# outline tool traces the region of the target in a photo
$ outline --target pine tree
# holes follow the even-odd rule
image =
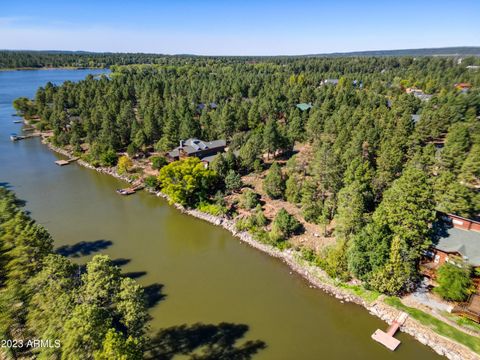
[[[476,144],[471,147],[470,151],[463,164],[460,173],[459,178],[466,184],[470,186],[475,186],[480,185],[480,144]]]
[[[270,198],[274,199],[283,198],[285,189],[285,181],[281,170],[278,163],[274,162],[270,168],[263,182],[263,189]]]
[[[340,190],[338,196],[338,203],[337,214],[335,217],[336,222],[335,232],[337,236],[343,237],[347,237],[350,235],[355,233],[362,228],[364,219],[364,213],[366,209],[364,196],[361,191],[362,189],[361,184],[355,181]]]
[[[392,241],[389,259],[384,268],[381,269],[375,272],[369,282],[369,285],[380,292],[392,295],[397,295],[412,288],[412,280],[414,276],[414,269],[411,265],[408,252],[401,248],[403,241],[398,237],[394,237]]]
[[[120,269],[112,264],[112,262],[107,255],[96,255],[87,265],[87,272],[82,276],[83,288],[82,290],[83,302],[96,305],[100,307],[107,307],[113,302],[112,295],[117,293],[119,291],[120,283]]]
[[[275,120],[269,119],[266,124],[263,133],[263,148],[267,153],[267,158],[269,158],[272,153],[274,156],[276,151],[281,148],[281,144],[282,140],[279,131],[277,123]]]

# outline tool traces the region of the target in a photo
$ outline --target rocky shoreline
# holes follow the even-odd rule
[[[201,212],[195,209],[188,209],[181,205],[174,202],[173,206],[181,212],[205,221],[217,226],[221,226],[243,242],[254,248],[280,259],[309,282],[312,287],[318,288],[342,301],[351,302],[364,307],[373,315],[390,324],[398,317],[400,311],[384,303],[380,298],[372,303],[367,302],[359,296],[357,296],[322,279],[329,279],[328,275],[317,267],[308,264],[300,259],[300,254],[296,251],[289,249],[282,251],[270,245],[258,242],[247,232],[237,232],[234,220]],[[471,360],[480,359],[479,355],[463,345],[455,342],[436,333],[426,326],[409,316],[400,330],[410,335],[423,344],[430,347],[438,354],[453,360]],[[118,174],[114,168],[106,167],[95,167],[82,160],[77,160],[80,165],[98,172],[110,175],[121,180],[132,183],[131,179],[126,176]],[[50,149],[69,158],[73,156],[70,152],[43,141]],[[149,189],[145,190],[169,201],[168,195]]]

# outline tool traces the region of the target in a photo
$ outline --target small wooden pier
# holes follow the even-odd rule
[[[69,164],[73,162],[78,160],[80,158],[76,157],[73,157],[75,158],[71,158],[67,160],[59,160],[55,161],[55,164],[59,166],[64,166]]]
[[[10,136],[11,141],[17,141],[30,138],[36,137],[40,137],[41,135],[40,133],[36,133],[25,135],[18,135],[14,133],[13,132]]]
[[[122,189],[117,189],[116,192],[121,195],[130,195],[135,193],[135,192],[144,188],[144,184],[140,183],[135,184],[137,185],[133,184],[131,187]]]
[[[383,330],[377,329],[372,335],[372,339],[380,343],[389,349],[389,350],[393,351],[402,343],[398,339],[394,338],[394,335],[398,329],[402,326],[408,317],[408,313],[402,312],[393,322],[388,329],[387,332],[381,331]]]

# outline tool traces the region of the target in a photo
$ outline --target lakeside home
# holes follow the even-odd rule
[[[452,214],[441,214],[438,221],[434,226],[435,232],[431,250],[427,255],[432,261],[423,265],[428,269],[432,271],[429,275],[434,278],[434,273],[444,262],[449,262],[455,264],[455,259],[461,259],[474,268],[480,268],[480,222],[470,219],[465,218]]]
[[[208,165],[218,153],[223,152],[226,146],[226,141],[222,139],[206,142],[195,138],[191,138],[186,140],[180,140],[180,145],[166,154],[168,161],[173,161],[188,157],[197,157],[203,162]]]
[[[423,90],[413,87],[409,88],[406,88],[405,91],[407,94],[411,94],[422,101],[426,101],[430,100],[433,96],[433,95],[424,93]]]
[[[433,224],[434,232],[431,249],[425,253],[427,261],[422,264],[423,274],[431,278],[436,278],[436,272],[440,266],[447,262],[455,264],[460,261],[464,261],[475,269],[480,267],[480,222],[472,219],[468,219],[454,214],[445,214],[439,213],[437,222]]]

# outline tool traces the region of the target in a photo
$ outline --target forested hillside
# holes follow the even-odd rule
[[[60,86],[49,84],[39,89],[34,100],[17,99],[14,106],[40,129],[52,129],[54,145],[69,148],[93,164],[111,166],[116,164],[119,153],[127,153],[120,159],[144,157],[154,163],[183,139],[194,137],[204,140],[227,139],[229,151],[215,159],[209,170],[205,170],[194,160],[155,166],[161,168],[158,179],[149,179],[150,186],[158,186],[179,202],[213,212],[223,212],[233,216],[246,211],[251,217],[239,219],[239,229],[252,231],[259,240],[288,247],[288,239],[302,230],[297,220],[328,226],[336,237],[336,243],[320,251],[305,250],[307,258],[314,259],[333,276],[345,279],[356,277],[370,287],[386,293],[399,293],[412,288],[417,278],[420,255],[430,245],[431,226],[436,210],[475,218],[480,212],[479,188],[480,184],[480,72],[466,65],[477,62],[473,57],[459,64],[450,58],[276,58],[256,59],[228,58],[222,59],[181,57],[168,59],[168,64],[152,65],[112,66],[112,75],[99,78],[90,77],[78,83],[67,82]],[[266,219],[256,195],[243,190],[241,177],[253,172],[265,174],[263,188],[269,198],[286,201],[300,211],[302,219],[297,219],[284,210],[273,219]],[[225,202],[225,196],[242,192],[238,202]],[[187,194],[177,182],[188,178]],[[433,95],[425,100],[419,94]]]

